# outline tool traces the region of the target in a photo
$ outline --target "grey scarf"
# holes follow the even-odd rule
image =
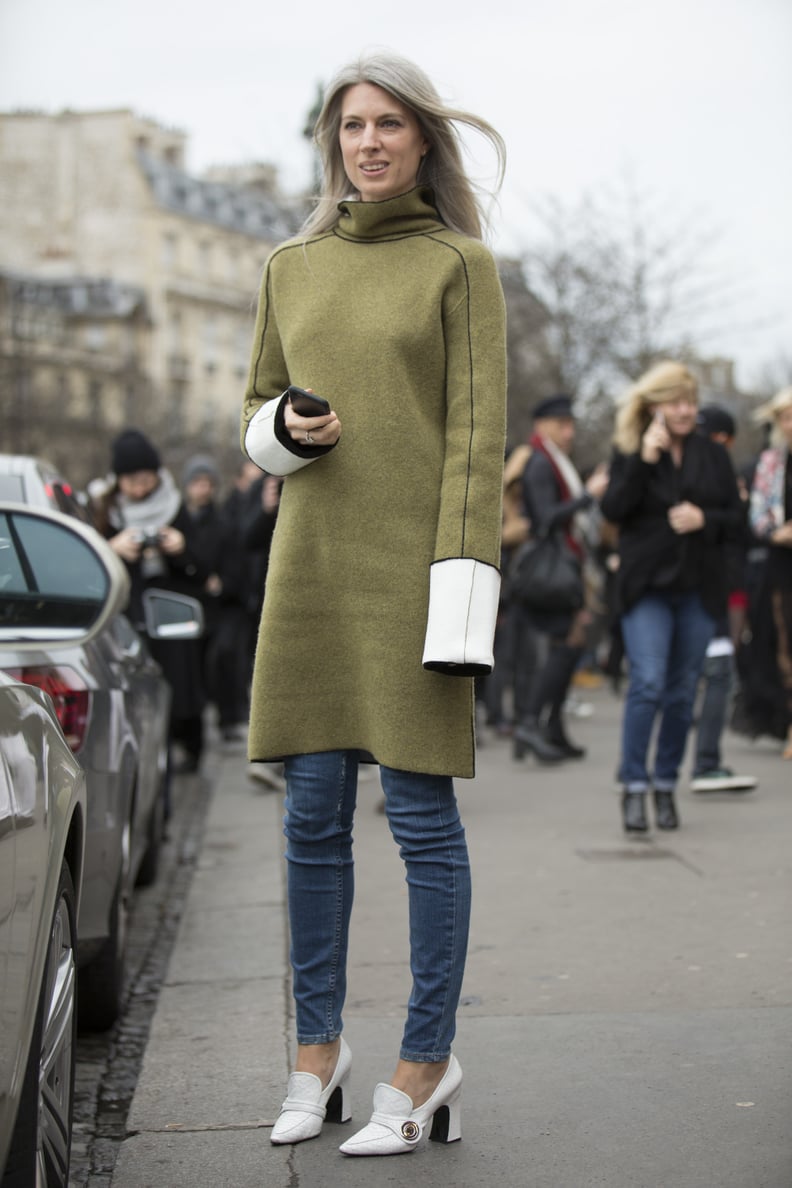
[[[154,534],[163,527],[170,524],[178,512],[181,502],[181,495],[170,472],[163,468],[158,471],[159,485],[143,500],[133,501],[119,492],[108,511],[108,518],[112,526],[119,531],[126,527],[140,528],[145,534]]]

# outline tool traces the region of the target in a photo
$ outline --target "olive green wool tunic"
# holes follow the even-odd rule
[[[289,383],[311,389],[328,400],[342,422],[341,440],[327,453],[289,443],[294,452],[315,460],[286,477],[271,552],[253,679],[249,752],[251,760],[358,747],[386,766],[429,774],[474,775],[473,679],[424,670],[422,663],[432,562],[467,557],[498,568],[506,385],[504,301],[493,257],[480,242],[453,232],[440,221],[429,189],[420,187],[406,195],[376,203],[342,202],[338,224],[330,232],[283,244],[270,255],[262,283],[242,434],[263,403],[279,398]]]

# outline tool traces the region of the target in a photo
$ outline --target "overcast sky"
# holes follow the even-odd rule
[[[570,204],[586,193],[597,195],[626,175],[652,195],[674,224],[688,215],[720,232],[715,264],[734,281],[742,296],[723,321],[732,329],[708,347],[738,360],[738,381],[751,387],[763,365],[792,354],[792,0],[461,0],[455,4],[410,0],[377,6],[231,0],[209,6],[187,0],[0,0],[0,110],[127,107],[189,133],[188,167],[196,172],[211,164],[268,159],[279,166],[282,189],[295,193],[309,182],[311,155],[301,133],[318,85],[365,48],[386,47],[412,58],[428,72],[445,98],[490,119],[506,138],[509,160],[493,246],[517,254],[536,234],[529,204],[537,195],[552,194]]]

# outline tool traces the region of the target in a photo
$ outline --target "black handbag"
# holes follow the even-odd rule
[[[559,533],[530,540],[519,547],[512,560],[509,572],[509,588],[512,598],[532,610],[569,612],[579,610],[584,604],[584,591],[581,563]]]

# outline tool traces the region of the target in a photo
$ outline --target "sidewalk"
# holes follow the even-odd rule
[[[787,1188],[792,1184],[792,953],[790,851],[792,832],[792,769],[773,742],[727,738],[725,760],[761,780],[755,793],[699,796],[680,790],[681,831],[632,842],[622,834],[613,777],[622,704],[607,689],[584,694],[596,707],[590,719],[570,719],[569,732],[589,749],[587,759],[550,770],[512,761],[509,742],[488,737],[479,752],[477,779],[456,782],[473,862],[475,910],[455,1051],[465,1071],[461,1144],[423,1143],[412,1155],[380,1160],[343,1158],[336,1150],[351,1128],[326,1125],[319,1139],[293,1147],[271,1147],[268,1133],[285,1091],[293,1043],[284,898],[282,798],[247,781],[242,757],[224,757],[184,918],[163,987],[112,1188],[320,1188],[424,1184],[446,1188]],[[379,784],[374,778],[361,784],[356,825],[356,904],[353,916],[345,1035],[354,1054],[353,1127],[367,1122],[374,1082],[389,1079],[395,1062],[409,983],[406,892],[400,860],[378,806]]]

